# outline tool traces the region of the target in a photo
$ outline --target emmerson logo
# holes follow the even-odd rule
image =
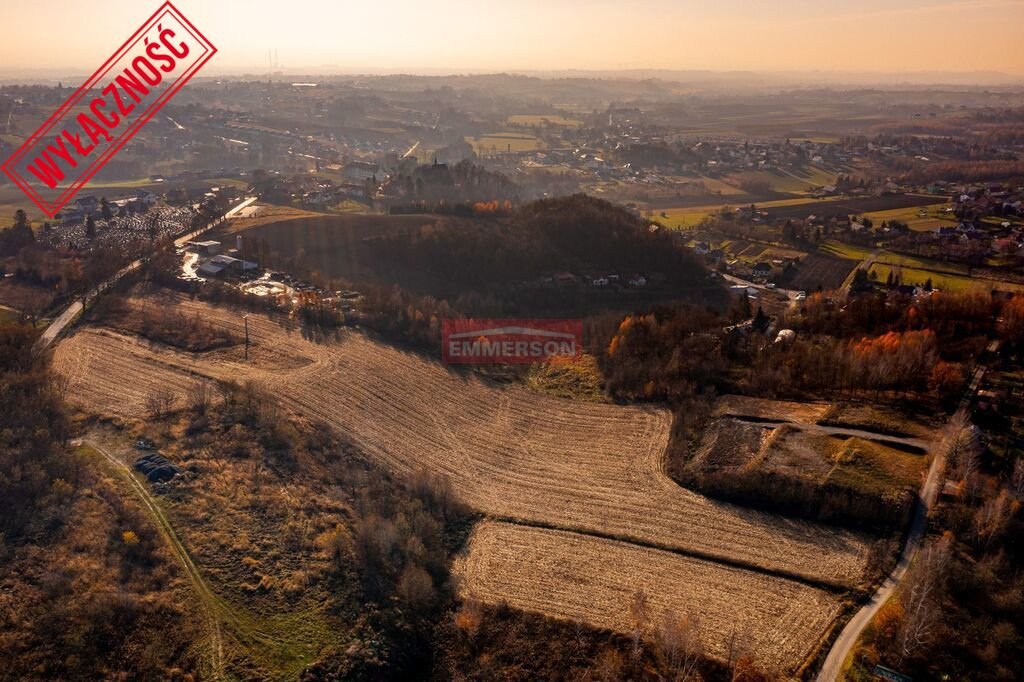
[[[460,364],[511,364],[540,362],[553,357],[575,357],[582,349],[582,321],[576,319],[447,319],[442,324],[443,360],[447,363]]]

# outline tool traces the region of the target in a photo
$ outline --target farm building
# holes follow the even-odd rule
[[[207,241],[191,241],[187,243],[188,247],[195,252],[201,254],[211,256],[217,255],[220,251],[221,243],[217,241],[209,240]]]
[[[247,261],[223,254],[217,255],[200,265],[197,270],[200,274],[205,276],[240,275],[258,269],[258,264],[253,262]]]

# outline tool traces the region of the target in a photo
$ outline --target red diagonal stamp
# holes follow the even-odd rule
[[[166,2],[3,164],[3,171],[49,216],[54,216],[77,192],[218,50],[170,2]]]

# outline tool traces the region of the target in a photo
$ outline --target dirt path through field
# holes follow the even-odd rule
[[[210,655],[213,679],[224,679],[224,646],[221,622],[227,609],[211,591],[190,556],[181,543],[169,522],[150,492],[133,474],[124,462],[110,453],[92,439],[85,439],[83,443],[103,457],[114,469],[120,478],[128,483],[145,508],[160,533],[165,539],[182,566],[207,616],[211,638]]]
[[[125,460],[136,454],[126,443],[120,442],[100,429],[90,432],[82,441],[84,445],[98,453],[120,478],[127,482],[184,569],[198,599],[207,616],[210,633],[210,666],[213,679],[232,679],[229,670],[229,657],[239,656],[239,644],[246,657],[263,658],[283,664],[285,668],[301,669],[313,656],[306,642],[294,641],[293,635],[276,636],[265,631],[259,619],[232,605],[217,595],[188,551],[158,500],[144,481],[135,475]]]

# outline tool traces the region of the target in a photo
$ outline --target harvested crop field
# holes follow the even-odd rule
[[[628,632],[631,628],[629,605],[638,590],[648,597],[650,625],[658,626],[667,610],[699,622],[699,636],[708,654],[721,660],[728,656],[727,645],[731,638],[745,639],[759,664],[790,673],[813,651],[819,639],[842,608],[836,595],[801,583],[626,543],[572,533],[487,521],[476,526],[466,555],[455,564],[462,594],[491,602],[506,601],[513,607],[580,621],[602,628]]]
[[[803,258],[798,266],[788,271],[778,283],[783,287],[810,292],[820,288],[827,291],[840,288],[853,269],[858,265],[857,261],[835,258],[816,253],[809,253]]]
[[[152,392],[169,388],[183,407],[188,389],[196,380],[254,381],[292,411],[335,428],[376,463],[403,477],[425,469],[448,477],[455,495],[491,518],[559,529],[580,543],[613,542],[639,557],[672,557],[678,565],[672,583],[688,584],[709,594],[766,590],[761,599],[785,599],[792,586],[829,594],[862,584],[871,546],[868,536],[735,506],[684,489],[668,478],[663,469],[672,416],[665,409],[563,400],[521,387],[496,386],[473,374],[454,371],[429,358],[378,342],[359,332],[345,330],[332,339],[313,341],[289,320],[253,314],[248,318],[252,345],[248,363],[241,345],[193,354],[103,328],[85,327],[59,343],[54,359],[58,371],[69,379],[68,400],[86,411],[125,418],[144,418]],[[241,312],[163,293],[129,300],[129,305],[156,304],[238,333],[242,330]],[[631,579],[611,562],[593,563],[600,577],[589,592],[593,601],[618,599],[612,585]],[[835,614],[836,604],[811,600],[805,617],[818,634]],[[587,619],[587,612],[568,614],[571,606],[554,602],[538,611]],[[769,621],[762,627],[753,615],[755,634],[766,642],[777,637]],[[797,648],[778,654],[779,660],[796,661]],[[491,561],[471,548],[469,561]],[[661,599],[675,602],[675,585]],[[807,646],[811,638],[801,634],[799,646]]]
[[[531,521],[633,540],[838,585],[857,584],[863,572],[869,544],[864,537],[795,522],[717,502],[682,489],[662,472],[671,419],[668,410],[566,401],[517,387],[497,388],[470,374],[458,373],[420,355],[373,341],[361,333],[343,332],[339,341],[318,344],[270,319],[254,315],[249,317],[253,362],[245,363],[240,346],[199,355],[184,353],[105,330],[83,329],[58,346],[57,368],[72,379],[70,399],[91,410],[129,417],[144,416],[147,391],[160,384],[183,394],[194,374],[225,380],[256,380],[291,409],[340,429],[372,458],[402,476],[424,468],[449,476],[457,494],[469,504],[493,516]],[[169,295],[163,304],[239,332],[242,324],[239,313]]]

